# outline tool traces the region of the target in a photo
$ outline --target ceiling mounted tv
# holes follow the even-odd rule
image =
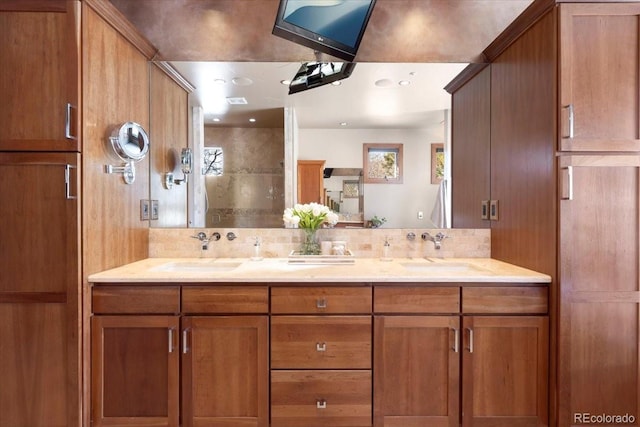
[[[376,0],[281,0],[272,33],[293,42],[350,62],[354,60]]]
[[[331,83],[349,77],[355,67],[356,63],[330,62],[308,62],[301,65],[301,66],[289,85],[289,95],[299,92]]]

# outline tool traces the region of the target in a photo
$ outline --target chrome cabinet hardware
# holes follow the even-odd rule
[[[327,347],[325,342],[320,343],[319,341],[317,344],[316,342],[316,351],[319,352],[325,352]]]
[[[327,405],[327,403],[325,399],[318,399],[316,402],[317,409],[326,409]]]
[[[182,330],[182,352],[183,354],[187,354],[189,352],[188,339],[188,328]]]
[[[69,103],[66,104],[65,129],[65,138],[73,140],[77,140],[77,136],[74,136],[71,131],[72,119],[72,110],[78,108]]]
[[[570,104],[563,107],[562,106],[563,110],[567,111],[568,116],[567,117],[568,127],[567,132],[563,132],[562,138],[566,138],[573,139],[574,137],[574,125],[575,121],[574,108],[573,104]]]
[[[173,328],[168,328],[168,351],[169,353],[173,353]]]
[[[489,218],[490,220],[495,221],[499,220],[499,201],[497,200],[490,200],[489,207]]]
[[[456,353],[460,352],[459,351],[459,337],[460,339],[459,329],[455,328],[453,328],[454,334],[454,344],[452,350]]]
[[[316,300],[316,307],[319,309],[323,309],[327,308],[327,302],[325,298],[320,298]]]
[[[563,200],[573,200],[573,166],[569,166],[561,168],[562,177],[561,188],[562,193],[561,198]]]
[[[484,220],[489,220],[490,201],[488,200],[482,200],[481,203],[481,219]]]
[[[77,167],[73,165],[69,164],[65,165],[65,198],[69,200],[77,199],[78,197],[74,195],[71,194],[71,169],[77,169]]]
[[[473,329],[471,328],[465,328],[468,333],[468,337],[469,337],[468,341],[468,345],[467,349],[469,353],[473,353],[474,346],[473,335]]]

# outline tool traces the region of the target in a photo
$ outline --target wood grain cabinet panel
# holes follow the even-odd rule
[[[371,427],[371,408],[372,394],[371,371],[344,370],[336,371],[329,370],[317,371],[313,370],[309,371],[286,370],[282,371],[272,371],[271,378],[271,427]]]
[[[459,342],[460,320],[459,316],[376,316],[374,323],[374,427],[421,427],[425,426],[454,427],[459,425],[460,363],[460,347]]]
[[[374,290],[374,313],[460,313],[460,289],[458,286],[444,287],[406,286],[401,284],[396,284],[389,286],[376,286]]]
[[[184,427],[222,426],[269,427],[269,413],[268,316],[187,316],[183,318],[182,367],[182,419]]]
[[[476,314],[546,314],[548,311],[548,286],[535,286],[531,287],[525,286],[510,286],[490,287],[481,286],[479,287],[467,287],[462,289],[462,312]]]
[[[362,314],[371,313],[372,305],[372,291],[370,287],[351,286],[296,287],[272,287],[271,292],[271,312],[275,314]]]
[[[269,305],[269,295],[267,287],[238,285],[231,286],[200,286],[196,287],[192,286],[185,286],[182,290],[182,309],[184,313],[220,314],[229,313],[267,313]]]
[[[178,314],[180,311],[180,288],[177,286],[167,286],[105,285],[107,286],[95,285],[92,290],[92,312],[96,314]]]
[[[179,317],[175,316],[93,316],[91,326],[92,376],[91,380],[92,426],[158,426],[177,427],[179,420],[179,349],[178,345]]]
[[[323,177],[325,160],[298,160],[297,163],[297,195],[298,203],[304,204],[309,203],[316,203],[325,204],[324,185]]]
[[[271,369],[335,369],[339,368],[348,369],[370,369],[372,345],[371,332],[371,316],[271,316]]]
[[[497,427],[529,426],[538,427],[548,426],[548,320],[546,316],[473,316],[463,317],[462,404],[462,427],[488,426]]]

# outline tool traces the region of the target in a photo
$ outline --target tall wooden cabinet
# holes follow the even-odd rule
[[[549,1],[535,3],[484,51],[491,67],[491,198],[499,200],[499,218],[491,223],[493,257],[552,275],[551,295],[550,425],[565,427],[577,424],[576,413],[638,415],[640,341],[638,327],[638,238],[639,211],[638,156],[640,149],[640,3],[578,3]],[[456,118],[455,93],[453,147],[456,143],[455,124],[466,117]],[[454,225],[457,213],[453,205]]]

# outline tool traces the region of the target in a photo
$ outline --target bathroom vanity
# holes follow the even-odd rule
[[[294,265],[281,258],[253,261],[242,259],[173,259],[151,258],[91,276],[92,415],[93,425],[240,426],[308,427],[321,426],[455,426],[459,425],[528,426],[546,425],[548,416],[548,276],[490,259],[398,259],[386,262],[375,259],[357,259],[350,265]]]

